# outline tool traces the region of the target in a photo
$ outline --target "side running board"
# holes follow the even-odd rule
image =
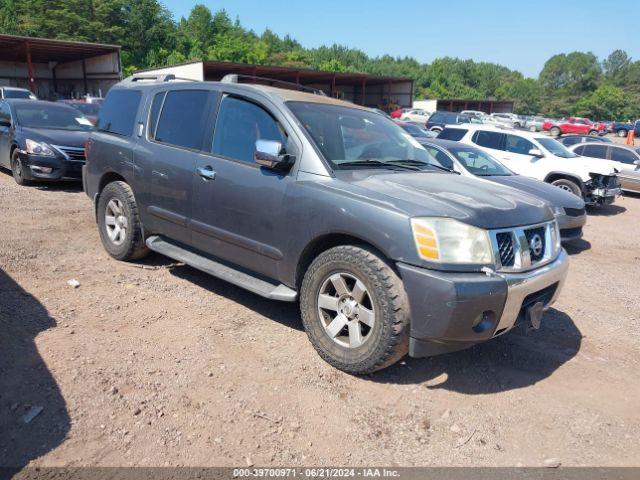
[[[146,245],[152,250],[216,277],[269,299],[291,302],[295,302],[298,296],[296,291],[282,284],[276,284],[234,268],[193,252],[173,243],[159,236],[152,236],[146,239]]]

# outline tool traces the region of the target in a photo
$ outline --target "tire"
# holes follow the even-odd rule
[[[537,128],[534,126],[530,126],[529,129],[530,132],[537,132]]]
[[[140,221],[137,205],[132,190],[126,182],[116,181],[106,185],[99,197],[97,213],[100,238],[105,249],[113,258],[123,261],[129,261],[139,259],[147,255],[149,251],[145,244],[142,225]],[[110,217],[109,222],[106,216]]]
[[[549,130],[552,137],[558,137],[561,135],[561,131],[559,127],[553,127]]]
[[[551,182],[551,184],[562,189],[571,193],[581,198],[582,198],[582,191],[579,185],[573,181],[565,178],[561,178]]]
[[[429,130],[431,131],[439,133],[442,132],[443,129],[440,127],[433,127]]]
[[[24,177],[24,166],[21,159],[20,159],[18,150],[16,148],[11,155],[11,169],[15,182],[19,185],[24,186],[29,186],[32,182]]]
[[[627,137],[628,133],[627,130],[623,129],[619,129],[617,132],[617,136],[622,138]]]
[[[600,133],[596,130],[592,130],[590,131],[589,132],[589,136],[598,136],[599,134]]]
[[[305,274],[301,289],[300,304],[302,320],[309,339],[320,356],[331,365],[350,374],[361,375],[371,373],[391,365],[400,359],[408,352],[409,328],[409,311],[408,300],[401,280],[391,267],[378,255],[365,247],[346,245],[332,248],[322,253],[313,261]],[[322,302],[329,307],[319,307]],[[341,284],[342,279],[342,288],[334,287]],[[355,300],[356,306],[351,308]]]

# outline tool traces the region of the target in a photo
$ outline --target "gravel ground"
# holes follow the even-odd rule
[[[321,362],[302,331],[297,306],[268,301],[155,254],[135,265],[114,261],[103,251],[92,215],[92,205],[76,184],[20,188],[5,171],[0,176],[0,465],[83,466],[387,465],[392,466],[467,465],[640,465],[640,383],[638,379],[640,336],[640,197],[627,197],[590,215],[584,240],[571,249],[571,268],[564,292],[537,332],[516,331],[466,351],[429,359],[408,359],[380,373],[362,378],[349,376]]]

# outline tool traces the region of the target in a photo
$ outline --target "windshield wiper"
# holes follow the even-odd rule
[[[340,167],[345,166],[366,166],[377,167],[399,169],[411,170],[416,171],[421,169],[411,166],[407,165],[395,164],[390,161],[383,161],[368,159],[358,160],[339,163]]]
[[[448,168],[440,165],[436,165],[432,163],[424,162],[423,161],[406,159],[407,160],[397,160],[389,161],[388,163],[412,165],[418,165],[427,167],[431,167],[451,173],[460,174],[460,172],[458,172],[453,169]]]

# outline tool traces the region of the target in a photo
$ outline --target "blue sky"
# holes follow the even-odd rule
[[[578,50],[591,51],[602,59],[615,49],[623,49],[636,60],[640,59],[640,34],[637,30],[640,20],[640,2],[636,0],[484,0],[406,1],[356,0],[324,0],[317,2],[287,0],[222,0],[208,1],[162,0],[177,19],[188,14],[194,4],[203,3],[213,11],[224,8],[234,20],[237,15],[243,25],[261,34],[267,26],[281,36],[287,33],[307,47],[337,43],[360,49],[372,56],[388,53],[394,56],[411,56],[422,62],[429,62],[435,58],[447,56],[499,63],[530,76],[537,76],[547,59],[554,54]]]

